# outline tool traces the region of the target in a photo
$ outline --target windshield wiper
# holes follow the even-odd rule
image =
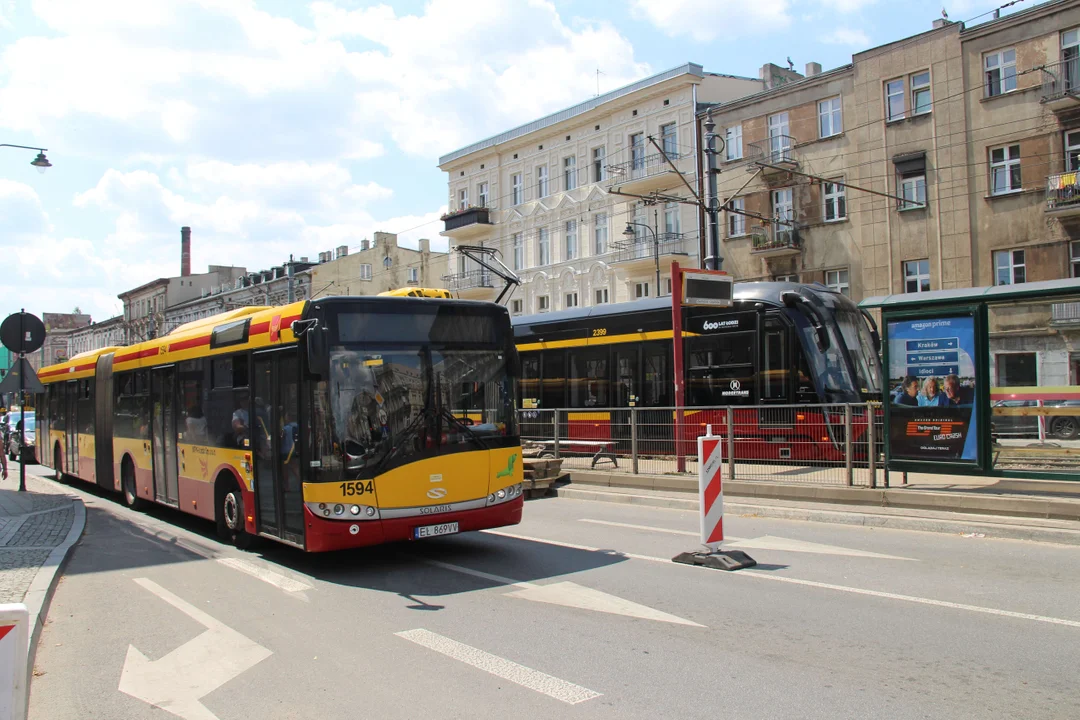
[[[454,425],[455,425],[465,432],[473,441],[483,449],[490,449],[489,444],[474,430],[459,419],[450,411],[443,407],[440,411],[440,415],[448,419]]]

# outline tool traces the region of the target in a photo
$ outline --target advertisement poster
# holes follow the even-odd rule
[[[893,321],[888,324],[889,350],[888,386],[890,455],[897,460],[976,462],[978,444],[975,381],[976,376],[974,319],[971,315],[958,317]]]

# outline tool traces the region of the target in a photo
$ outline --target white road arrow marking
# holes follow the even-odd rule
[[[703,625],[609,594],[568,581],[545,585],[534,585],[533,587],[508,593],[508,597],[515,597],[540,602],[655,621],[699,627]]]
[[[151,661],[133,646],[129,646],[119,685],[120,691],[186,720],[218,720],[216,716],[201,704],[200,699],[272,654],[266,649],[146,578],[136,578],[136,583],[206,627],[206,631],[158,660]]]
[[[911,561],[918,561],[915,559],[866,551],[773,536],[763,536],[758,538],[723,544],[727,547],[735,547],[745,549],[774,550],[779,551],[811,553],[833,555]]]
[[[231,557],[217,558],[218,563],[252,576],[284,591],[292,596],[297,597],[305,601],[310,601],[304,592],[312,588],[310,584],[289,577],[285,575],[243,559]]]

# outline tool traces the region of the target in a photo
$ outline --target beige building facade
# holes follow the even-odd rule
[[[440,157],[439,168],[448,174],[449,206],[443,233],[451,241],[452,260],[444,285],[464,298],[494,300],[504,282],[454,249],[462,245],[492,248],[502,262],[523,280],[507,303],[514,316],[670,294],[670,262],[696,267],[701,260],[698,209],[693,198],[700,161],[695,115],[700,102],[719,102],[758,92],[768,84],[798,76],[770,65],[766,80],[709,73],[690,62]]]
[[[347,246],[338,247],[335,251],[322,253],[319,262],[311,268],[311,298],[341,295],[376,295],[382,292],[408,287],[441,287],[448,268],[448,254],[431,250],[429,239],[420,239],[418,250],[398,245],[397,237],[394,233],[375,232],[373,240],[363,240],[359,249],[351,252]]]

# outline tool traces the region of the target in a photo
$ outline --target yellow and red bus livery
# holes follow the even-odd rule
[[[276,307],[247,307],[184,325],[161,337],[134,345],[95,350],[39,371],[46,392],[39,400],[38,456],[57,471],[117,492],[129,507],[158,502],[216,522],[220,533],[242,545],[261,535],[314,552],[518,524],[522,510],[522,457],[515,413],[517,357],[507,311],[493,304],[443,298],[387,296],[328,298]]]

